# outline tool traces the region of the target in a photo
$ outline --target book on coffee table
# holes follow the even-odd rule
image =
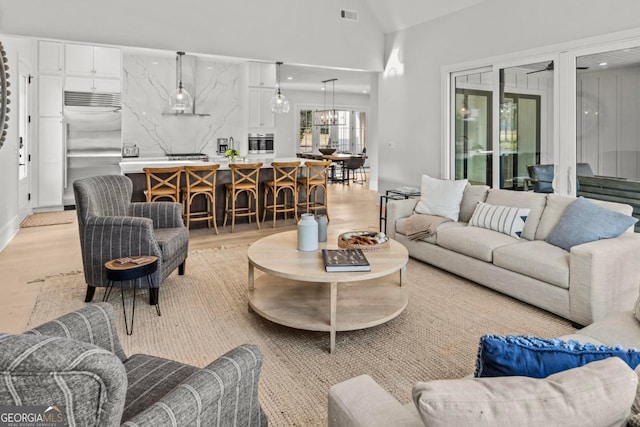
[[[322,249],[322,255],[326,272],[339,272],[362,271],[370,271],[371,267],[366,257],[361,249]]]

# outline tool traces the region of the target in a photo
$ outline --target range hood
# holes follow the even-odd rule
[[[172,111],[167,104],[166,111],[161,114],[164,116],[200,116],[202,117],[211,116],[211,114],[207,114],[197,113],[196,109],[198,104],[198,100],[196,94],[197,86],[196,88],[195,76],[197,68],[197,58],[192,55],[183,55],[182,60],[183,67],[182,70],[182,81],[183,87],[193,96],[193,103],[191,111]],[[176,71],[175,73],[176,79],[172,89],[173,90],[178,87],[180,70],[178,61],[176,61]]]

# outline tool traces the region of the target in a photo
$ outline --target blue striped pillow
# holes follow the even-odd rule
[[[530,208],[520,208],[504,206],[497,206],[482,202],[478,203],[468,225],[488,229],[506,234],[518,239],[520,238],[527,218],[530,212]]]

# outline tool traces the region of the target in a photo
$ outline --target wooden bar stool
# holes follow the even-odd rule
[[[324,209],[329,220],[327,187],[328,177],[328,171],[332,162],[328,160],[326,161],[305,161],[306,171],[306,176],[297,179],[297,187],[302,188],[305,192],[305,200],[297,205],[305,208],[307,213],[315,213],[317,210]],[[323,195],[321,201],[318,197],[318,189],[322,189]]]
[[[180,181],[183,168],[184,167],[180,166],[179,167],[165,168],[145,168],[142,170],[146,173],[147,189],[145,192],[147,202],[151,202],[163,198],[167,198],[179,204],[180,200]]]
[[[236,217],[246,216],[251,223],[251,217],[254,216],[259,230],[260,228],[260,223],[258,215],[258,194],[259,174],[262,163],[233,163],[229,165],[231,172],[231,176],[232,182],[225,184],[225,210],[223,226],[226,226],[228,216],[231,212],[232,219],[231,232],[234,232],[235,221]],[[237,198],[242,192],[246,193],[247,199],[247,207],[237,207]],[[253,209],[252,206],[252,198],[253,200]]]
[[[182,199],[184,207],[183,209],[186,226],[188,229],[191,221],[207,221],[209,227],[213,226],[216,234],[219,234],[217,226],[216,211],[216,181],[217,171],[221,165],[217,164],[198,166],[184,166],[185,178],[185,187],[182,188]],[[205,199],[206,207],[205,211],[192,212],[192,207],[194,199],[200,195]]]
[[[273,218],[273,227],[275,229],[277,213],[284,213],[285,220],[288,212],[293,212],[295,220],[298,220],[297,206],[298,202],[297,182],[298,172],[300,161],[294,162],[272,162],[274,180],[265,182],[263,213],[263,223],[264,223],[267,211],[271,211]],[[277,200],[280,193],[282,193],[283,202],[278,205]],[[287,204],[287,196],[290,191],[291,195],[291,203]],[[272,198],[272,203],[269,205],[269,194]]]

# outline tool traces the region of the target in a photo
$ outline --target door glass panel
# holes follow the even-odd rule
[[[640,127],[637,122],[640,115],[640,47],[636,47],[576,57],[576,86],[577,125],[576,134],[576,171],[578,184],[581,176],[592,174],[640,182]],[[605,179],[604,184],[609,185],[610,181]],[[581,186],[576,188],[580,195]]]
[[[477,73],[455,77],[455,110],[454,114],[455,126],[454,138],[455,144],[455,179],[466,179],[473,184],[480,184],[491,185],[492,177],[492,95],[490,78],[491,72]]]
[[[530,175],[529,167],[547,163],[553,165],[553,62],[542,62],[504,69],[500,69],[499,146],[500,163],[499,176],[500,188],[523,191],[532,190],[539,191],[539,177]],[[545,176],[546,183],[545,192],[552,192],[552,177]],[[536,169],[530,169],[534,174]]]

